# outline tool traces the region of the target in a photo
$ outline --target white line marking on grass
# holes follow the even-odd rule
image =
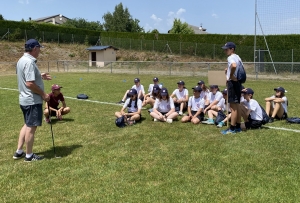
[[[300,130],[291,129],[287,128],[275,127],[267,126],[263,126],[263,128],[267,128],[271,129],[280,130],[287,131],[296,132],[300,133]]]

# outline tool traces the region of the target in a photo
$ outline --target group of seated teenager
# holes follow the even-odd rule
[[[192,89],[194,95],[189,97],[189,91],[185,86],[185,82],[181,80],[177,82],[178,87],[170,94],[168,89],[159,84],[159,79],[155,77],[152,84],[149,85],[148,93],[145,94],[144,88],[141,84],[139,78],[134,78],[134,84],[131,89],[127,90],[124,96],[120,102],[123,106],[120,112],[116,112],[115,115],[118,118],[124,115],[129,125],[133,124],[141,119],[141,112],[142,108],[148,105],[151,107],[148,111],[153,119],[153,121],[157,121],[171,123],[180,115],[182,123],[190,122],[194,124],[213,124],[222,127],[230,120],[231,110],[227,104],[227,88],[220,92],[218,85],[211,85],[207,87],[204,81],[200,80]],[[263,113],[262,108],[257,101],[253,99],[254,91],[250,88],[243,88],[241,89],[240,110],[240,115],[244,121],[241,125],[241,129],[251,129],[260,128],[263,122]],[[288,102],[285,94],[286,90],[282,87],[274,88],[275,93],[272,97],[265,98],[266,104],[265,110],[269,117],[270,117],[269,122],[274,122],[274,119],[286,119]],[[227,112],[223,120],[216,121],[215,119],[220,112]]]

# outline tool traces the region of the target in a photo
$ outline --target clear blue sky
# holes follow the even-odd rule
[[[192,25],[198,26],[202,23],[203,27],[210,33],[225,34],[254,34],[255,26],[255,0],[208,0],[204,1],[198,0],[127,0],[120,1],[112,0],[23,0],[0,0],[1,3],[0,12],[5,19],[19,21],[22,19],[27,20],[31,17],[33,19],[59,14],[61,14],[69,18],[83,18],[89,21],[98,21],[103,22],[102,16],[108,12],[113,12],[116,5],[122,2],[123,6],[128,8],[132,17],[140,20],[140,26],[144,27],[145,31],[156,29],[161,33],[166,33],[171,28],[174,18],[180,18],[182,21]],[[297,23],[300,23],[300,18],[296,19]],[[300,1],[298,0],[283,0],[286,1]],[[297,3],[298,11],[300,7],[299,3]],[[271,0],[262,0],[266,2]]]

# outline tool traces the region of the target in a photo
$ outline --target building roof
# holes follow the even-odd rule
[[[188,24],[188,26],[194,30],[195,34],[209,34],[209,33],[203,30],[199,29],[199,27]]]
[[[119,49],[115,47],[108,45],[110,46],[93,46],[86,49],[86,50],[93,51],[105,50],[109,48],[113,48],[115,50],[119,50]]]
[[[61,14],[59,14],[55,15],[46,17],[38,18],[39,19],[34,19],[34,21],[41,21],[52,18],[56,17],[60,17]],[[65,18],[69,20],[71,20],[69,18],[63,15],[61,17]]]

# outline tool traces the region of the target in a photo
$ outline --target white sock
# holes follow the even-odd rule
[[[22,154],[23,152],[22,148],[20,151],[19,149],[17,150],[16,151],[17,154]]]
[[[29,154],[26,154],[26,158],[30,158],[33,154],[33,153]]]

